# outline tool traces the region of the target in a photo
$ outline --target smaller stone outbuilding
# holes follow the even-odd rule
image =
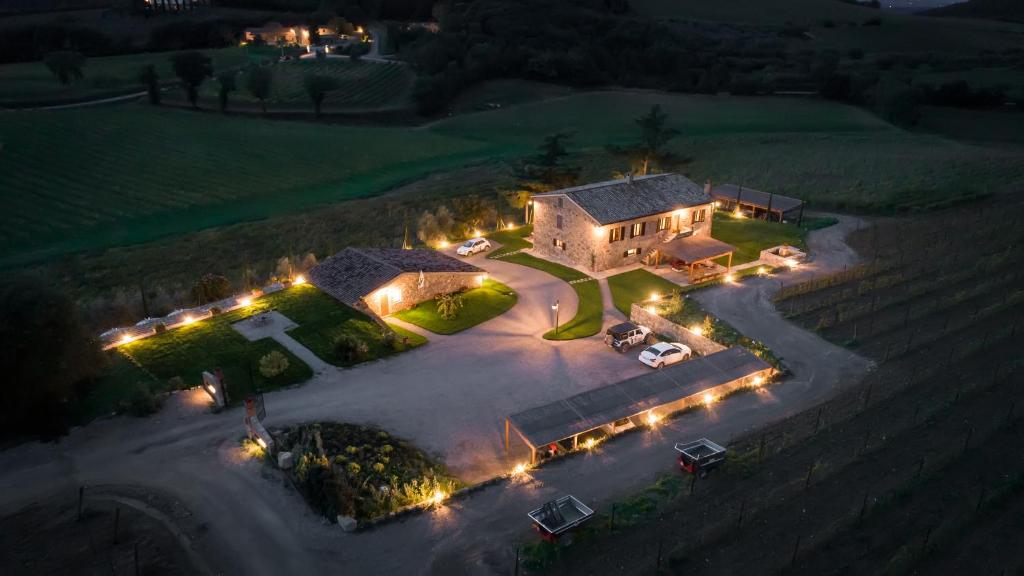
[[[487,277],[485,271],[477,267],[434,250],[423,249],[409,250],[394,248],[354,248],[350,247],[324,260],[309,272],[311,283],[345,304],[384,317],[414,306],[439,294],[479,287]]]

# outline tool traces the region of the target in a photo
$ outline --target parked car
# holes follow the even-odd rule
[[[664,342],[657,343],[648,347],[640,353],[639,359],[642,363],[655,368],[659,368],[687,360],[692,356],[692,350],[687,346],[680,343],[673,343]]]
[[[649,328],[629,322],[626,322],[610,327],[606,332],[604,340],[606,344],[621,353],[623,353],[634,346],[641,344],[649,344],[653,343],[654,339],[652,332]]]
[[[476,238],[467,241],[457,249],[457,254],[461,256],[467,256],[491,249],[491,245],[487,239],[481,238]]]

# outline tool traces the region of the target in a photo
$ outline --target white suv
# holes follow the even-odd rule
[[[467,241],[456,250],[457,254],[461,256],[467,256],[490,249],[491,245],[487,239],[481,238],[476,238]]]

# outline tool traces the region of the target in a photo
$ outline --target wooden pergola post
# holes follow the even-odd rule
[[[799,227],[802,223],[802,219],[804,207],[805,203],[801,202],[800,209],[798,217],[798,221],[797,226]]]
[[[733,256],[733,252],[728,252],[728,257],[727,272],[731,271],[731,265]]]
[[[510,443],[509,435],[510,437],[510,425],[509,420],[507,417],[505,420],[505,449],[506,457],[509,453]]]
[[[573,450],[577,450],[578,448],[578,439],[579,435],[577,434],[573,436]]]
[[[774,193],[770,191],[770,194],[765,217],[767,219],[765,220],[770,220],[772,209],[771,211],[772,206]],[[781,222],[781,218],[780,216],[780,220]]]

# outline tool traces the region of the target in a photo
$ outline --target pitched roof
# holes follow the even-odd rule
[[[662,251],[687,263],[692,263],[711,258],[715,258],[736,250],[734,246],[708,236],[701,236],[680,237],[658,246],[658,250]]]
[[[350,247],[324,260],[309,272],[311,282],[320,289],[346,304],[353,304],[403,273],[414,272],[454,272],[473,273],[484,272],[480,268],[448,256],[438,251],[426,249],[408,250],[396,248],[356,248]]]
[[[801,206],[804,202],[799,199],[778,194],[771,194],[757,190],[732,184],[721,184],[713,187],[711,194],[716,201],[735,202],[738,196],[742,204],[754,205],[767,210],[770,201],[772,211],[788,212]]]
[[[538,197],[565,195],[577,204],[602,225],[663,213],[691,206],[710,203],[713,199],[698,185],[681,174],[668,173],[634,177],[630,180],[622,179],[596,183],[538,194]]]

